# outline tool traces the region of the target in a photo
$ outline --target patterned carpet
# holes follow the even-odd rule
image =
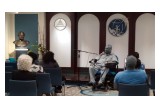
[[[113,90],[103,91],[104,90],[100,91],[92,91],[91,87],[89,86],[84,86],[70,85],[65,85],[65,96],[118,96],[118,91],[117,90]],[[150,90],[150,96],[153,96],[153,92],[154,91]],[[63,94],[61,93],[57,93],[57,96],[63,96]]]
[[[70,85],[66,85],[65,88],[65,96],[117,96],[118,94],[118,92],[116,91],[111,90],[105,91],[101,90],[103,91],[92,91],[91,87],[89,86],[84,86]],[[58,93],[57,96],[62,96],[63,94],[62,93]]]

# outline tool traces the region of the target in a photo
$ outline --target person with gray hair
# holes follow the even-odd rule
[[[138,69],[135,68],[137,63],[137,58],[132,55],[131,55],[127,57],[126,60],[126,70],[122,71],[117,73],[114,79],[114,88],[117,89],[117,85],[120,83],[127,84],[134,84],[132,85],[137,84],[142,84],[147,83],[148,79],[146,72],[142,70]]]
[[[104,52],[103,52],[94,59],[93,59],[90,61],[91,65],[91,67],[89,67],[89,71],[90,79],[89,85],[91,85],[94,87],[91,89],[95,90],[97,88],[95,87],[100,88],[102,86],[106,76],[109,71],[109,67],[110,69],[109,65],[117,65],[118,63],[118,59],[116,55],[112,53],[111,54],[112,49],[112,45],[108,44],[109,45],[106,45]],[[98,82],[98,85],[96,85],[95,76],[98,73],[100,73],[100,78]]]
[[[30,56],[25,54],[21,54],[18,58],[17,62],[17,66],[18,68],[17,69],[19,70],[14,70],[12,73],[12,79],[15,80],[35,80],[36,78],[36,73],[32,72],[30,72],[30,69],[32,64],[32,60],[33,60]]]

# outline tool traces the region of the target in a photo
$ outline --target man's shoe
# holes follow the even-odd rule
[[[63,92],[59,89],[57,89],[56,88],[55,93],[61,93]]]
[[[88,85],[89,86],[93,86],[93,83],[89,82]]]
[[[92,91],[96,91],[97,89],[97,87],[95,83],[93,83],[92,90]]]
[[[92,92],[93,91],[97,90],[96,85],[97,84],[93,84],[92,88]]]
[[[98,89],[102,89],[101,88],[103,85],[103,83],[99,83],[97,87]]]

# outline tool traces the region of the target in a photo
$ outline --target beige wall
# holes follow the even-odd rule
[[[15,28],[14,18],[15,18],[13,13],[6,13],[5,16],[5,57],[6,59],[9,58],[9,55],[14,52],[15,47],[13,43],[13,42],[15,39],[14,35],[15,37],[15,30],[14,32]],[[11,56],[13,57],[12,54]]]
[[[146,13],[142,15],[137,19],[136,24],[135,42],[135,51],[139,52],[140,57],[141,61],[145,64],[145,67],[149,69],[150,68],[155,68],[155,17],[154,15],[149,13]]]

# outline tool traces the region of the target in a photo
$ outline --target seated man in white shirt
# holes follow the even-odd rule
[[[112,45],[108,44],[105,48],[105,51],[103,52],[94,59],[95,60],[93,60],[89,62],[93,65],[90,67],[89,68],[90,82],[88,83],[93,85],[93,91],[96,87],[95,74],[98,72],[100,72],[101,76],[100,74],[100,80],[98,82],[98,87],[102,86],[106,76],[109,71],[110,66],[112,66],[118,64],[118,61],[117,56],[111,53],[112,49]]]

